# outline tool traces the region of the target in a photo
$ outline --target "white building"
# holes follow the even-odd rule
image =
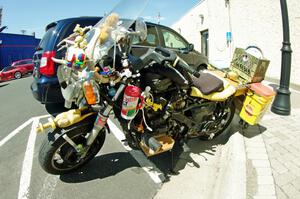
[[[250,45],[255,45],[262,49],[265,57],[271,61],[267,72],[266,76],[273,79],[280,79],[281,61],[281,50],[283,37],[281,11],[280,4],[280,0],[254,0],[250,1],[242,0],[200,0],[200,2],[171,27],[180,33],[192,43],[195,45],[195,49],[203,53],[207,53],[209,59],[213,62],[220,60],[229,63],[235,48],[240,47],[245,48]],[[300,85],[300,4],[299,0],[287,0],[289,17],[291,47],[293,51],[292,56],[291,81],[292,84]],[[231,41],[228,37],[231,32]]]

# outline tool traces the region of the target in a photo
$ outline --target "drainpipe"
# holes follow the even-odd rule
[[[272,112],[277,114],[280,115],[290,115],[291,109],[290,95],[291,93],[289,89],[290,80],[291,66],[291,55],[292,51],[291,46],[289,34],[289,25],[288,12],[286,0],[280,0],[282,17],[283,35],[283,45],[281,51],[282,51],[281,70],[280,84],[276,94],[275,99],[272,105],[271,110]]]

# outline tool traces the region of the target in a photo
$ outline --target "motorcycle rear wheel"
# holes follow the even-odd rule
[[[213,131],[214,135],[213,138],[217,137],[219,135],[225,131],[231,123],[233,119],[235,112],[235,105],[232,101],[229,106],[224,108],[223,110],[224,112],[224,116],[223,114],[222,119],[223,117],[225,118],[221,120],[221,124],[219,124],[220,126],[219,125],[214,133]],[[199,136],[199,139],[204,140],[211,140],[210,135],[204,134],[206,135],[203,135]]]
[[[79,155],[73,147],[61,136],[55,140],[53,140],[55,134],[62,134],[63,129],[57,129],[52,132],[48,134],[48,139],[44,140],[40,148],[39,155],[39,162],[42,168],[48,173],[58,175],[68,173],[73,171],[81,167],[90,161],[99,152],[103,145],[105,140],[106,135],[105,128],[103,128],[89,150],[84,158],[80,159]],[[68,137],[72,140],[78,145],[80,144],[84,145],[86,141],[85,135],[91,130],[92,126],[90,125],[88,126],[81,126],[73,129],[67,132]]]

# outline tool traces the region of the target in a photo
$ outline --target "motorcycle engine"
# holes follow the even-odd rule
[[[151,73],[149,72],[145,74],[144,79],[145,77],[144,81],[145,85],[149,86],[151,87],[151,91],[155,93],[163,93],[172,85],[172,81],[170,79],[158,74],[154,73]]]
[[[201,136],[204,132],[202,131],[205,131],[205,127],[206,123],[210,122],[213,115],[214,111],[216,107],[215,104],[210,103],[206,104],[206,105],[194,108],[191,109],[191,115],[192,119],[195,123],[195,125],[191,126],[188,133],[189,137],[194,137]]]
[[[164,134],[177,133],[172,130],[171,129],[178,124],[176,124],[169,119],[174,112],[175,112],[179,113],[186,105],[185,99],[181,95],[176,92],[170,92],[169,94],[167,93],[159,93],[161,94],[156,93],[152,93],[153,99],[155,104],[161,106],[161,109],[156,109],[156,110],[151,107],[148,106],[146,109],[147,121],[153,130],[153,134],[157,135],[160,134]]]

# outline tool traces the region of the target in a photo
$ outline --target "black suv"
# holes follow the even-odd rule
[[[96,24],[101,18],[99,17],[79,17],[77,18],[70,18],[57,21],[46,26],[46,32],[35,52],[33,58],[35,64],[33,74],[34,80],[31,86],[31,89],[34,97],[43,104],[52,103],[61,103],[65,101],[62,95],[56,74],[57,65],[52,61],[51,57],[62,58],[66,51],[57,51],[57,44],[63,39],[70,35],[73,31],[74,27],[79,23],[82,27]],[[207,57],[194,50],[193,44],[189,44],[183,37],[173,30],[165,26],[147,22],[148,33],[146,40],[140,43],[137,40],[132,47],[132,53],[136,56],[141,56],[150,48],[154,48],[157,46],[161,46],[174,51],[190,65],[196,67],[202,68],[207,66]]]

